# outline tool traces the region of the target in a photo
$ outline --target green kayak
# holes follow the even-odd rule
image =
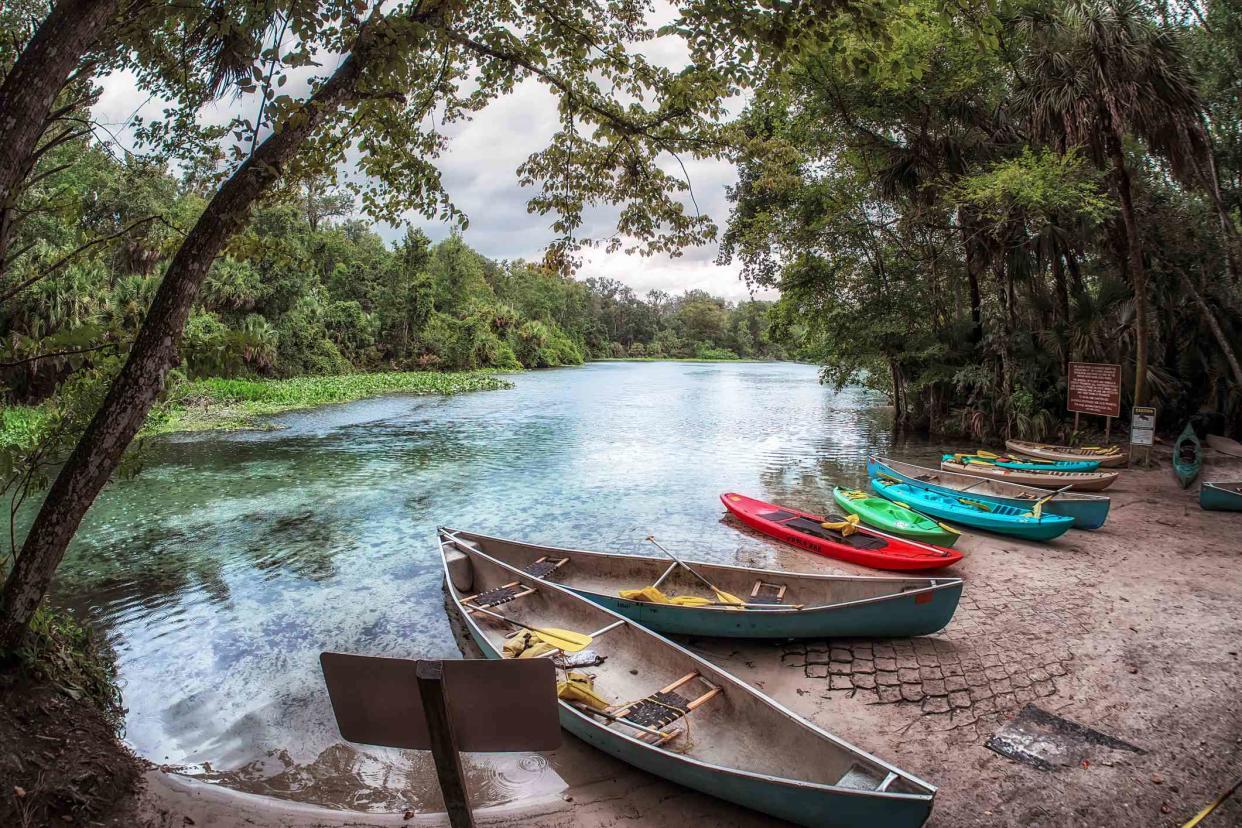
[[[913,510],[908,506],[860,491],[835,487],[833,494],[835,502],[846,512],[858,516],[863,522],[891,534],[944,547],[951,547],[961,534],[955,529]]]

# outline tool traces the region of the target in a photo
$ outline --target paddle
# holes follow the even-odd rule
[[[1059,495],[1071,489],[1074,484],[1071,484],[1051,493],[1045,497],[1041,498],[1034,503],[1032,507],[1032,513],[1036,519],[1040,519],[1042,512],[1042,505]]]
[[[679,558],[656,541],[653,535],[649,535],[646,540],[651,543],[713,591],[722,604],[745,607],[746,603],[740,598],[718,588]]]
[[[572,631],[555,628],[539,628],[528,625],[481,607],[466,605],[468,610],[472,612],[480,612],[531,632],[539,640],[551,646],[566,652],[579,652],[589,646],[593,640],[591,636]]]

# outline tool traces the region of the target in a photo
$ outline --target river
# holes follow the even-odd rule
[[[127,713],[125,737],[139,754],[221,784],[253,792],[360,810],[425,810],[437,802],[428,756],[342,744],[332,717],[316,658],[323,649],[405,657],[457,657],[442,601],[435,526],[446,525],[584,548],[638,552],[649,532],[689,556],[730,562],[787,563],[778,549],[723,520],[718,494],[729,489],[813,509],[830,501],[832,481],[861,485],[867,451],[891,449],[890,415],[878,395],[855,387],[836,392],[819,384],[812,366],[775,363],[607,363],[514,375],[515,389],[439,398],[396,395],[279,416],[277,430],[174,437],[148,447],[142,473],[110,486],[92,509],[58,574],[54,597],[104,631],[117,651]],[[496,755],[468,761],[477,805],[563,789],[573,772],[533,755]]]

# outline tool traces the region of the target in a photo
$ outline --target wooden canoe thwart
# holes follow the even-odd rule
[[[1048,471],[1025,471],[985,465],[980,463],[966,463],[942,459],[941,468],[946,471],[989,478],[1023,485],[1049,489],[1059,489],[1069,486],[1078,491],[1100,491],[1112,485],[1119,476],[1119,472],[1070,472]]]
[[[719,589],[741,597],[748,605],[744,610],[721,605],[687,606],[621,598],[618,593],[654,585],[667,596],[690,596],[716,600],[695,576],[667,557],[614,554],[536,545],[457,530],[446,530],[451,537],[473,544],[485,554],[535,578],[550,581],[660,633],[757,639],[915,636],[931,634],[946,626],[958,605],[964,583],[958,578],[841,576],[769,570],[689,561],[688,565]]]
[[[971,499],[1016,507],[1029,508],[1033,502],[1047,497],[1048,491],[1005,481],[931,468],[875,456],[868,459],[868,473],[871,478],[892,478],[920,487],[939,491],[946,494],[967,493]],[[1111,503],[1108,496],[1069,491],[1060,493],[1043,504],[1042,512],[1072,517],[1074,528],[1091,530],[1101,527],[1107,519]]]
[[[1070,461],[1087,460],[1099,462],[1101,466],[1107,468],[1125,466],[1129,456],[1116,445],[1101,447],[1075,447],[1015,440],[1006,440],[1005,445],[1008,450],[1017,454],[1040,459],[1059,461]]]
[[[1199,497],[1201,508],[1213,511],[1242,511],[1242,481],[1232,482],[1205,482],[1201,486]]]
[[[568,658],[556,650],[543,655],[558,665],[560,724],[577,737],[620,760],[665,779],[780,819],[805,826],[884,826],[918,828],[930,817],[936,788],[817,727],[721,669],[668,640],[561,587],[523,572],[483,553],[475,543],[442,529],[439,534],[447,593],[471,640],[489,658],[504,658],[506,642],[512,651],[519,630],[505,621],[471,609],[472,597],[515,585],[526,594],[496,608],[496,612],[530,627],[574,630],[592,636],[591,648]]]

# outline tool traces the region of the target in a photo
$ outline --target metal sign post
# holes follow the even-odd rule
[[[410,660],[324,652],[320,660],[338,727],[344,740],[363,744],[431,751],[448,816],[453,828],[471,828],[473,823],[459,752],[549,751],[561,746],[555,667],[549,659],[505,660]]]

